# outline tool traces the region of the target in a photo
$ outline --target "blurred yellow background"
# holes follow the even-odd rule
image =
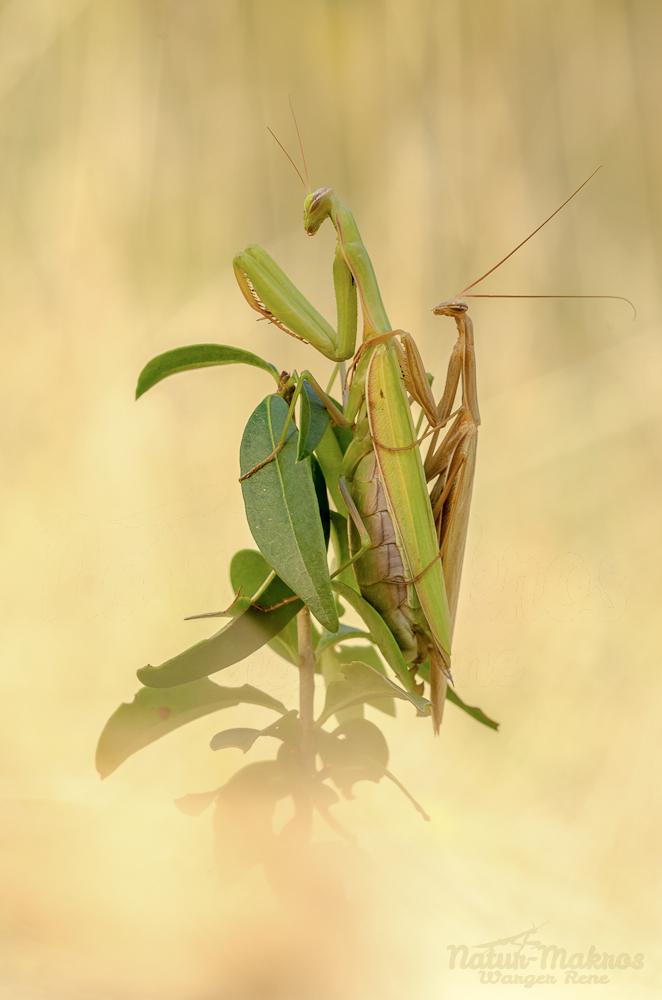
[[[482,986],[476,971],[449,969],[448,944],[477,945],[545,924],[539,935],[576,952],[645,953],[644,969],[611,972],[601,997],[654,997],[659,989],[660,853],[660,361],[662,6],[650,0],[220,0],[8,0],[0,8],[0,208],[4,520],[2,738],[0,801],[0,993],[9,998],[140,998],[144,1000],[461,998],[512,995],[507,985]],[[297,110],[313,186],[330,185],[355,213],[393,322],[415,334],[429,369],[442,379],[455,331],[430,311],[495,263],[558,206],[601,163],[604,169],[554,221],[479,289],[487,293],[626,294],[639,312],[613,301],[473,300],[483,425],[455,648],[457,691],[502,723],[497,735],[448,706],[440,739],[402,707],[396,723],[374,714],[391,743],[391,768],[433,816],[426,825],[394,788],[364,784],[336,814],[359,837],[351,920],[336,939],[325,916],[306,928],[277,907],[257,873],[224,897],[214,884],[210,814],[192,820],[175,811],[173,797],[218,786],[239,765],[239,750],[214,755],[207,746],[222,717],[212,715],[143,750],[101,785],[92,765],[96,738],[110,713],[137,690],[136,668],[164,660],[215,628],[183,617],[227,606],[229,559],[251,540],[237,483],[240,430],[272,381],[257,369],[213,369],[178,375],[134,403],[136,376],[150,357],[181,344],[212,341],[250,348],[284,369],[313,366],[325,379],[332,365],[255,318],[232,278],[231,256],[253,241],[268,249],[301,289],[332,319],[331,227],[310,242],[301,226],[303,190],[266,126],[298,155],[287,95]],[[225,672],[221,683],[255,682],[294,706],[295,672],[267,650]],[[226,725],[266,724],[266,710],[244,708],[225,713]],[[544,996],[573,996],[562,977]]]

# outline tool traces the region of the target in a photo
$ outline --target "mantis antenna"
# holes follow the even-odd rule
[[[292,158],[283,145],[272,130],[267,125],[267,129],[277,143],[288,159],[299,177],[305,189],[309,192],[309,187],[307,187],[306,182]]]
[[[637,310],[632,301],[625,297],[613,295],[584,295],[580,294],[574,295],[557,295],[551,294],[539,295],[517,294],[482,294],[470,294],[464,297],[497,298],[506,298],[510,299],[517,298],[548,299],[609,299],[623,301],[629,304],[633,310],[633,322],[637,316]]]
[[[571,201],[595,175],[601,168],[601,164],[549,217],[494,266],[460,292],[457,297],[506,298],[542,298],[575,299],[609,299],[627,302],[633,309],[633,322],[637,315],[636,308],[629,298],[613,295],[516,295],[472,293],[466,296],[466,293],[495,271],[529,240],[535,235]]]
[[[310,184],[306,160],[302,141],[298,124],[291,100],[289,96],[289,103],[297,134],[300,149],[302,157],[305,175],[305,180],[292,158],[283,145],[272,130],[267,125],[267,129],[286,156],[295,170],[308,194],[310,193]]]
[[[306,179],[307,192],[310,193],[311,188],[310,187],[309,177],[304,149],[298,124],[290,95],[288,97],[290,108],[294,122],[303,162]]]

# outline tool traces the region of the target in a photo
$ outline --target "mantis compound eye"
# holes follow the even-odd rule
[[[319,189],[308,196],[305,201],[304,206],[304,227],[309,235],[315,234],[330,210],[331,200],[333,196],[332,188],[326,187]]]
[[[467,303],[463,300],[459,298],[456,298],[443,302],[432,310],[435,315],[444,315],[457,317],[463,314],[467,311],[468,307]]]
[[[315,212],[321,207],[323,202],[327,199],[328,195],[332,194],[332,189],[328,187],[323,187],[312,193],[306,200],[305,210],[309,213]]]

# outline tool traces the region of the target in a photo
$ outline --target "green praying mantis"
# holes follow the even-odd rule
[[[217,632],[157,666],[147,665],[137,671],[142,686],[131,703],[121,705],[104,726],[97,752],[98,771],[105,777],[136,751],[186,723],[226,707],[249,703],[276,712],[282,717],[265,729],[230,728],[213,737],[212,750],[237,747],[246,753],[258,738],[275,738],[282,743],[275,760],[248,764],[223,788],[193,796],[184,812],[232,797],[233,782],[256,782],[271,810],[278,798],[290,796],[303,817],[313,806],[333,825],[327,809],[337,798],[327,779],[349,796],[356,780],[389,778],[411,797],[387,769],[388,751],[383,735],[362,713],[365,704],[394,715],[394,699],[409,702],[439,730],[446,699],[493,731],[499,725],[479,709],[464,703],[452,687],[451,653],[475,471],[479,415],[473,328],[465,299],[473,288],[537,232],[540,226],[492,269],[432,312],[455,320],[457,336],[438,403],[413,337],[389,321],[372,264],[352,214],[328,186],[307,194],[304,205],[304,230],[313,236],[328,218],[338,235],[333,268],[337,318],[334,330],[264,250],[254,245],[234,257],[234,271],[247,303],[272,325],[312,346],[336,366],[325,391],[308,370],[290,374],[245,349],[219,344],[193,344],[165,352],[149,361],[139,376],[136,398],[172,374],[215,365],[243,364],[261,369],[274,379],[277,387],[253,411],[244,430],[240,451],[241,481],[248,523],[259,550],[243,549],[232,558],[229,571],[235,599],[227,609],[189,617],[231,619]],[[267,646],[300,669],[299,713],[253,685],[223,686],[208,679]],[[368,631],[339,622],[338,596],[355,610]],[[322,713],[314,718],[315,669],[323,673],[327,688]],[[254,818],[242,814],[237,822],[238,844]],[[330,574],[327,548],[332,539],[338,568]],[[329,395],[337,376],[342,388],[342,404]],[[265,843],[273,844],[271,820],[266,821]],[[334,715],[340,725],[333,731],[324,728]],[[357,348],[359,311],[362,319],[362,339]],[[324,627],[321,633],[311,625],[310,614]],[[370,645],[345,647],[358,638]],[[422,411],[414,423],[412,404]]]
[[[311,344],[328,359],[340,363],[353,357],[351,384],[342,413],[308,371],[298,376],[290,407],[290,415],[305,380],[312,386],[336,424],[354,433],[339,468],[338,489],[348,512],[350,560],[338,572],[353,563],[360,592],[386,621],[413,675],[427,661],[434,727],[439,732],[447,683],[451,678],[451,647],[474,476],[477,432],[480,421],[477,399],[473,329],[464,300],[454,299],[437,306],[434,313],[454,317],[458,331],[441,400],[436,403],[417,346],[409,333],[393,329],[384,307],[373,266],[351,212],[327,186],[307,195],[304,207],[304,228],[312,236],[329,217],[338,234],[333,273],[338,321],[334,330],[261,247],[253,246],[235,256],[234,267],[239,286],[251,307],[286,333]],[[408,396],[419,405],[428,422],[429,431],[418,437]],[[273,458],[286,439],[286,427],[273,454],[241,477],[244,481]],[[355,355],[359,301],[363,320],[363,341]],[[424,462],[419,447],[426,436],[431,438]],[[452,407],[461,382],[462,402],[453,414]],[[441,442],[439,432],[453,420]]]
[[[342,412],[308,371],[292,376],[288,416],[274,451],[240,478],[245,481],[275,458],[284,444],[297,399],[306,382],[312,387],[336,425],[353,433],[338,469],[324,469],[327,483],[339,509],[348,511],[349,559],[336,575],[352,564],[361,595],[379,612],[394,636],[412,676],[428,674],[434,731],[438,734],[451,670],[451,644],[456,615],[475,469],[479,415],[473,328],[465,300],[459,297],[440,303],[432,312],[455,319],[459,336],[450,357],[444,390],[437,404],[416,343],[409,333],[392,327],[385,309],[373,267],[353,215],[328,186],[307,195],[304,206],[304,229],[313,236],[328,217],[336,230],[337,240],[333,269],[338,326],[334,330],[261,247],[251,246],[234,257],[235,275],[246,301],[265,319],[293,337],[310,344],[344,371],[344,362],[351,358],[349,392],[343,384],[345,406]],[[563,204],[507,256],[464,290],[463,295],[488,276],[556,215],[593,178],[595,171]],[[422,435],[414,425],[410,402],[418,403],[429,427]],[[363,319],[363,342],[356,349],[358,302]],[[550,296],[569,298],[623,298],[619,296]],[[425,460],[419,448],[429,436]],[[456,410],[452,410],[459,388],[462,396]]]

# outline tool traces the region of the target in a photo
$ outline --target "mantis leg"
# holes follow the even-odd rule
[[[266,252],[256,244],[235,256],[233,264],[238,284],[248,304],[264,318],[295,338],[311,344],[324,355],[334,361],[343,361],[354,353],[357,319],[357,299],[356,288],[352,275],[339,250],[336,251],[333,273],[337,310],[337,332],[319,313]]]
[[[327,410],[334,424],[347,429],[351,429],[351,424],[344,415],[337,407],[332,400],[309,371],[306,370],[301,373],[301,382],[306,381],[315,392]]]
[[[464,354],[464,346],[462,334],[460,333],[452,351],[448,367],[445,388],[437,408],[437,415],[436,428],[431,439],[425,463],[427,475],[428,462],[434,454],[436,449],[440,431],[450,416],[463,368]]]
[[[458,451],[456,467],[457,471],[450,478],[450,488],[442,508],[439,524],[440,545],[452,624],[454,624],[459,594],[459,590],[469,518],[476,459],[477,429],[476,425],[469,425],[463,438],[461,447]]]
[[[303,390],[304,382],[308,383],[315,392],[327,410],[332,422],[348,430],[351,426],[345,417],[322,388],[312,374],[306,370],[300,376],[294,375],[293,377],[296,381],[296,386],[290,403],[287,417],[279,440],[275,448],[270,455],[240,478],[240,482],[248,478],[260,469],[275,459],[285,443],[290,423],[293,419],[296,403]]]
[[[361,545],[358,551],[347,561],[332,574],[331,578],[334,578],[360,558],[371,548],[373,543],[349,490],[346,478],[340,475],[339,482],[339,488],[348,510],[349,515],[357,530],[361,541]]]
[[[288,412],[280,439],[271,454],[240,477],[239,483],[249,478],[262,468],[274,460],[284,445],[286,440],[290,423],[293,419],[295,406],[303,388],[303,378],[299,378],[289,406]]]
[[[436,436],[432,441],[425,463],[426,478],[429,482],[436,479],[430,495],[438,536],[451,617],[451,630],[454,626],[468,523],[475,468],[477,436],[480,419],[477,400],[476,369],[472,321],[466,314],[466,304],[460,300],[452,300],[436,308],[435,313],[455,317],[459,335],[449,366],[445,390],[438,408],[439,417],[447,419],[456,394],[460,376],[462,380],[462,406],[455,421],[440,445],[436,448]]]

